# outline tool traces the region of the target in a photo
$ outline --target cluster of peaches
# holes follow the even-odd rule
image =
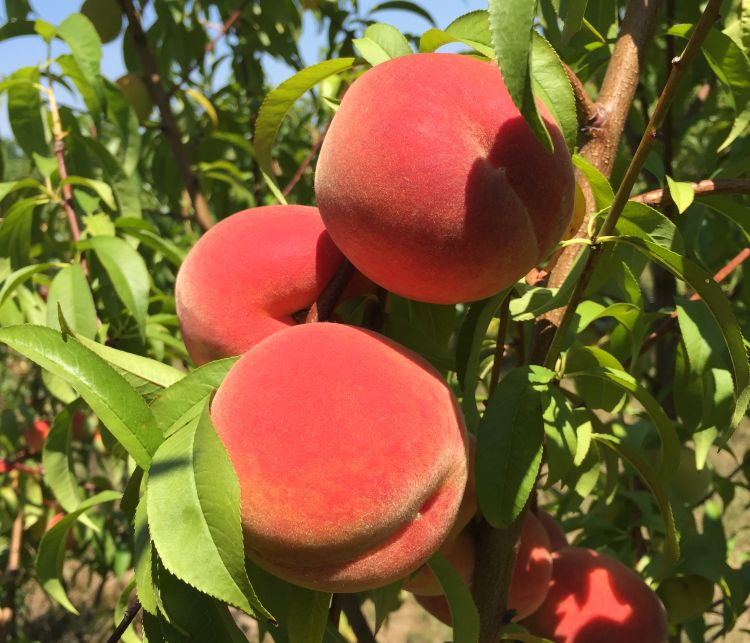
[[[186,346],[196,364],[240,354],[212,401],[211,417],[235,468],[241,486],[241,511],[247,556],[263,568],[292,583],[320,591],[359,592],[402,580],[426,608],[447,622],[451,617],[438,581],[424,564],[439,549],[470,584],[474,565],[473,521],[478,509],[472,474],[473,447],[456,400],[444,378],[421,357],[376,332],[341,323],[296,323],[316,301],[345,257],[358,269],[342,297],[366,294],[376,285],[410,299],[450,305],[489,297],[512,284],[550,254],[569,226],[575,187],[571,160],[560,132],[543,109],[556,151],[548,154],[539,144],[511,100],[496,65],[456,54],[421,54],[393,59],[368,70],[352,84],[334,117],[321,150],[315,180],[317,207],[269,206],[243,211],[221,221],[200,239],[181,266],[176,285],[177,310]],[[663,643],[667,624],[659,600],[635,573],[614,560],[588,550],[568,548],[561,530],[549,535],[537,516],[526,516],[510,592],[510,608],[538,635],[566,643],[607,640]]]

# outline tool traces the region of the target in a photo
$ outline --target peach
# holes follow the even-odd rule
[[[269,334],[296,323],[293,314],[311,307],[344,258],[326,232],[317,210],[311,207],[290,205],[260,207],[239,212],[221,221],[202,236],[187,256],[178,273],[175,289],[176,307],[185,343],[191,358],[199,365],[215,359],[242,354]]]
[[[551,551],[556,551],[568,547],[568,543],[566,534],[559,522],[548,512],[540,509],[537,513],[536,516],[544,528],[548,536],[551,547]]]
[[[433,303],[454,303],[485,298],[514,283],[551,252],[568,228],[574,201],[573,167],[562,134],[545,109],[540,107],[556,149],[551,155],[539,143],[513,103],[496,64],[456,54],[419,54],[394,58],[367,71],[349,87],[327,133],[317,165],[315,187],[318,207],[333,241],[363,274],[387,289],[405,297]]]
[[[441,375],[416,354],[373,332],[330,322],[295,326],[270,335],[238,360],[216,393],[211,410],[212,420],[236,470],[241,490],[241,511],[247,556],[268,571],[292,583],[320,591],[355,592],[383,586],[415,571],[443,544],[456,518],[467,480],[467,434],[457,403]]]
[[[32,426],[26,428],[23,433],[26,444],[28,453],[32,455],[40,453],[43,449],[47,436],[50,430],[50,426],[48,422],[43,420],[37,420],[33,422]]]
[[[519,542],[519,546],[509,588],[508,607],[516,612],[514,620],[522,619],[535,611],[544,601],[552,573],[552,560],[549,540],[542,524],[533,514],[526,514]],[[474,565],[474,556],[473,539],[470,547],[461,540],[456,542],[456,547],[467,551],[446,552],[446,556],[463,578],[472,578]],[[440,595],[417,595],[418,602],[437,618],[447,624],[451,623],[450,612],[445,597]],[[411,581],[404,582],[404,588],[418,594],[437,594],[441,593],[437,579],[429,572],[433,585],[427,585],[427,579],[415,577],[420,582],[416,589],[411,589]]]
[[[568,548],[553,553],[553,569],[549,592],[541,607],[522,623],[535,635],[545,637],[557,643],[634,643],[666,643],[668,634],[667,619],[664,607],[657,596],[634,571],[615,559],[586,548]]]

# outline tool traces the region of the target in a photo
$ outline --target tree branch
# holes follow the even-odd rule
[[[137,598],[132,604],[130,604],[121,621],[108,639],[106,643],[117,643],[135,618],[141,608],[141,604]]]
[[[311,323],[323,321],[327,321],[333,312],[341,296],[355,272],[355,268],[348,259],[343,258],[341,263],[332,277],[308,312],[305,321],[307,323]]]
[[[68,178],[65,156],[64,132],[62,128],[60,116],[55,95],[52,87],[41,87],[42,91],[46,94],[50,111],[52,123],[53,147],[62,188],[63,199],[60,203],[66,215],[72,239],[76,243],[80,238],[80,229],[77,216],[73,206],[73,193],[72,186],[64,181]]]
[[[4,589],[4,605],[0,610],[0,642],[8,642],[16,640],[15,622],[16,612],[15,608],[18,573],[20,569],[22,544],[23,540],[24,514],[23,507],[21,504],[11,527],[8,561],[3,579]],[[14,488],[18,491],[18,479],[14,477],[13,484]]]
[[[611,57],[595,107],[599,113],[598,127],[591,129],[588,142],[582,146],[580,153],[606,176],[610,177],[618,145],[623,133],[629,109],[636,91],[642,65],[655,28],[659,4],[658,0],[630,0],[622,22],[619,36]],[[580,250],[573,245],[563,251],[550,275],[549,287],[558,288],[570,272]],[[587,212],[595,212],[593,195],[583,181],[584,194],[586,198]],[[559,324],[564,308],[545,314],[545,319],[555,325]],[[587,236],[589,218],[587,214],[575,236],[582,238]]]
[[[140,17],[131,0],[118,0],[127,18],[132,34],[135,48],[144,72],[144,80],[151,96],[159,111],[165,135],[171,148],[180,177],[189,195],[199,225],[204,229],[210,228],[214,223],[205,197],[200,186],[198,178],[190,166],[189,159],[176,119],[171,107],[169,96],[162,84],[162,80],[158,72],[156,61],[141,23]]]
[[[705,9],[681,55],[673,59],[672,68],[642,138],[611,204],[607,217],[592,239],[591,251],[586,264],[566,307],[563,312],[545,359],[544,366],[553,369],[559,355],[567,328],[574,316],[576,306],[581,300],[600,255],[601,247],[597,240],[613,233],[618,219],[626,204],[636,180],[656,139],[657,132],[674,99],[679,84],[699,50],[703,41],[718,17],[721,0],[709,0]]]
[[[699,196],[715,194],[750,194],[750,179],[707,179],[697,182],[689,182],[692,188],[695,196]],[[630,200],[639,202],[653,207],[660,208],[666,207],[673,203],[669,190],[665,189],[656,189],[631,197]]]
[[[604,114],[590,98],[585,88],[583,83],[574,71],[567,64],[563,62],[563,67],[567,75],[572,87],[574,95],[579,128],[579,132],[585,133],[585,142],[589,139],[593,130],[601,127]]]

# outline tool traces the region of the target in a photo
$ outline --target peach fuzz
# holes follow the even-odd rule
[[[349,87],[326,135],[317,164],[315,190],[318,207],[334,242],[363,274],[385,288],[405,297],[428,302],[448,304],[485,298],[514,283],[550,253],[567,230],[574,204],[573,166],[561,132],[542,105],[540,109],[554,143],[555,151],[550,155],[536,139],[512,101],[496,64],[456,54],[424,54],[397,57],[368,70]]]
[[[373,332],[333,323],[304,324],[279,331],[259,343],[237,361],[216,393],[211,410],[212,420],[237,472],[241,490],[241,510],[247,555],[264,569],[292,583],[320,591],[355,592],[383,586],[415,571],[443,544],[456,518],[467,480],[467,434],[457,402],[440,374],[416,354]]]
[[[241,354],[270,334],[296,323],[293,314],[310,307],[333,275],[343,258],[325,230],[317,209],[305,206],[288,205],[259,207],[239,212],[221,221],[202,236],[189,253],[178,272],[175,290],[176,308],[186,346],[191,357],[197,365],[216,359]]]
[[[509,588],[508,608],[516,611],[514,621],[524,618],[535,611],[545,599],[552,572],[552,560],[549,541],[546,531],[538,519],[532,514],[527,514],[522,528],[516,560]],[[444,596],[425,596],[417,595],[418,602],[437,618],[447,624],[451,623],[449,607]],[[458,552],[446,552],[446,556],[449,561],[460,561],[461,565],[468,565],[468,569],[457,565],[456,568],[463,578],[472,578],[474,567],[474,549],[472,540],[471,555],[469,559],[462,551],[460,559]],[[457,541],[456,545],[467,549],[465,542]],[[438,587],[436,578],[430,573],[434,583]],[[409,589],[405,582],[404,588]]]
[[[633,570],[611,557],[583,548],[568,548],[553,553],[553,573],[549,591],[543,605],[523,623],[534,635],[545,637],[557,643],[634,643],[666,643],[668,635],[667,617],[663,606],[657,596]]]

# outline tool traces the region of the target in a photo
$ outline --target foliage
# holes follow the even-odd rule
[[[12,589],[34,577],[65,610],[78,611],[65,590],[66,555],[104,576],[133,577],[147,640],[245,640],[227,606],[243,610],[277,641],[338,641],[345,636],[327,622],[330,595],[294,587],[245,562],[242,549],[236,476],[210,422],[207,403],[234,360],[222,360],[193,370],[180,336],[174,301],[175,273],[201,231],[201,198],[212,221],[253,206],[282,202],[313,203],[312,159],[347,86],[368,68],[393,57],[450,47],[498,62],[517,105],[542,142],[552,145],[537,109],[541,100],[558,122],[589,190],[592,233],[607,215],[666,79],[665,59],[680,51],[702,13],[697,2],[679,2],[658,22],[609,177],[600,173],[581,150],[598,124],[581,121],[562,60],[591,94],[601,86],[616,40],[624,1],[502,0],[439,29],[425,7],[412,2],[384,2],[365,13],[356,0],[264,0],[256,2],[154,0],[144,15],[146,52],[131,16],[122,15],[121,50],[130,79],[108,79],[101,74],[102,45],[97,25],[78,12],[54,26],[22,0],[6,0],[7,22],[0,27],[0,40],[31,36],[46,42],[48,55],[0,79],[13,138],[0,144],[0,398],[0,485],[0,564],[11,573],[0,591],[0,601],[16,612],[13,636],[26,637],[21,595]],[[683,619],[674,607],[673,634],[698,642],[739,629],[750,590],[750,563],[741,525],[727,519],[736,505],[748,502],[748,433],[740,431],[750,395],[746,337],[750,331],[750,297],[741,260],[718,284],[711,278],[748,245],[750,164],[750,2],[730,0],[676,92],[675,104],[635,185],[634,194],[660,189],[672,196],[656,206],[630,201],[613,232],[588,248],[558,288],[529,277],[491,299],[447,308],[390,297],[385,332],[435,363],[454,389],[478,443],[478,493],[484,516],[494,526],[509,526],[531,498],[556,514],[577,544],[606,551],[635,568],[664,595],[683,580],[711,586],[716,601]],[[601,256],[550,368],[533,364],[538,318],[568,303],[591,252]],[[469,592],[443,558],[429,562],[445,586],[459,641],[476,641],[479,626]],[[304,70],[298,39],[304,15],[327,35],[323,61]],[[377,20],[384,10],[412,13],[433,24],[423,34],[405,34]],[[23,429],[42,417],[53,424],[42,454],[24,444]],[[264,55],[283,61],[298,72],[274,90],[264,77]],[[398,604],[392,586],[359,598],[374,603],[379,625]],[[703,180],[739,180],[743,190],[699,192],[691,183]],[[707,472],[698,494],[687,493],[684,469]],[[148,55],[159,77],[149,95],[131,90],[147,79]],[[19,547],[12,525],[22,522],[21,565],[9,567]],[[67,516],[45,534],[46,523],[61,509]],[[55,39],[64,45],[64,53],[51,57]],[[729,475],[715,462],[731,460]]]

